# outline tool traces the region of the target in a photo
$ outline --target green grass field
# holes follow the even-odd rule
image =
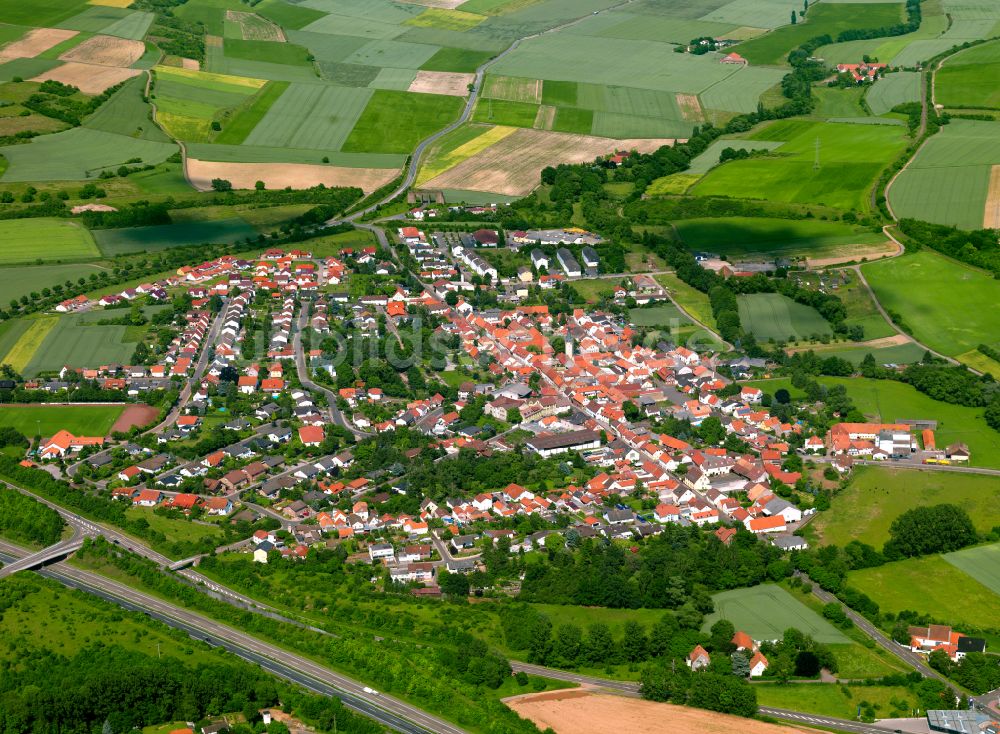
[[[928,250],[862,266],[863,271],[878,299],[887,310],[900,314],[918,340],[947,355],[957,356],[975,348],[980,342],[1000,346],[1000,323],[994,306],[1000,299],[1000,283],[985,273]]]
[[[45,437],[50,436],[61,430],[66,430],[76,435],[95,436],[104,436],[108,434],[112,426],[124,410],[124,406],[104,405],[87,406],[75,405],[54,405],[16,406],[2,405],[0,409],[0,426],[12,426],[26,436],[32,437],[38,435]]]
[[[8,323],[17,324],[5,329],[1,340],[5,351],[0,356],[0,362],[8,364],[17,372],[23,372],[44,341],[59,321],[59,317],[52,315],[45,315],[32,318],[20,319]]]
[[[248,238],[255,239],[259,233],[241,217],[230,217],[213,221],[189,222],[164,225],[101,230],[95,230],[94,236],[102,252],[108,257],[137,252],[153,252],[183,246],[206,244],[231,244]]]
[[[756,132],[750,139],[785,142],[776,154],[770,157],[733,161],[712,170],[693,188],[693,193],[704,196],[717,195],[785,202],[822,204],[837,208],[867,211],[869,207],[867,190],[873,185],[883,167],[903,150],[905,127],[787,120],[771,124]],[[814,167],[817,141],[820,147],[820,168]]]
[[[75,283],[80,276],[86,278],[93,273],[97,273],[102,269],[97,266],[83,263],[76,264],[28,266],[16,266],[0,268],[0,291],[6,299],[17,298],[35,292],[41,292],[42,288],[62,285],[68,280]]]
[[[858,366],[868,354],[872,354],[878,364],[910,364],[920,361],[926,353],[924,349],[911,341],[905,344],[887,347],[872,348],[860,346],[834,346],[820,349],[818,344],[814,351],[822,357],[835,356],[846,360]],[[866,325],[866,337],[879,338],[884,335],[877,332]],[[891,326],[882,331],[891,330]]]
[[[755,294],[738,297],[740,318],[744,330],[754,334],[758,340],[786,341],[793,337],[795,340],[808,339],[814,336],[833,333],[830,325],[815,309],[795,302],[781,294]]]
[[[177,139],[195,142],[210,142],[215,135],[210,126],[213,121],[223,123],[243,109],[265,83],[263,80],[250,79],[182,70],[171,67],[157,67],[155,94],[158,121]]]
[[[987,532],[1000,523],[1000,484],[994,477],[878,467],[858,467],[848,487],[835,495],[830,510],[819,514],[808,527],[818,542],[842,546],[855,539],[879,548],[889,539],[889,527],[894,519],[904,512],[920,506],[948,503],[955,503],[966,509],[979,531]]]
[[[283,0],[265,0],[252,8],[254,12],[285,28],[300,29],[324,16],[323,12],[300,5],[288,3]]]
[[[958,119],[945,126],[925,143],[906,170],[901,173],[889,190],[889,200],[897,216],[901,218],[913,218],[969,229],[983,228],[985,203],[988,195],[991,165],[1000,164],[1000,123],[983,121]]]
[[[170,139],[150,118],[151,110],[150,105],[143,100],[145,81],[145,75],[141,75],[129,81],[93,114],[85,122],[85,127],[95,130],[157,142],[169,143]]]
[[[756,640],[779,640],[787,628],[795,628],[822,643],[849,643],[848,638],[821,617],[778,586],[766,584],[759,586],[722,592],[713,596],[716,612],[706,617],[702,629],[707,632],[717,619],[726,619],[734,624],[737,630],[745,631]]]
[[[664,304],[651,307],[630,309],[628,315],[629,322],[637,326],[666,327],[676,324],[690,324],[691,322],[677,307],[671,304]]]
[[[440,95],[411,93],[387,90],[376,90],[341,149],[350,152],[408,153],[416,147],[417,143],[458,118],[463,102],[461,98]],[[399,125],[401,119],[407,120],[409,124]]]
[[[312,63],[309,52],[306,48],[292,43],[279,43],[271,41],[234,39],[226,38],[224,44],[224,53],[228,58],[244,59],[297,66],[311,67]]]
[[[281,81],[273,81],[266,84],[249,102],[244,104],[226,123],[221,133],[216,136],[213,142],[221,144],[228,144],[237,145],[242,144],[261,121],[271,108],[286,91],[290,83]]]
[[[678,220],[675,224],[678,234],[686,246],[694,250],[708,251],[734,258],[764,254],[775,257],[823,257],[850,251],[849,245],[880,243],[885,241],[884,235],[843,223],[811,219],[793,220],[747,217]]]
[[[163,533],[166,537],[166,543],[182,542],[197,542],[207,537],[213,538],[221,536],[221,531],[218,526],[209,524],[196,523],[186,519],[172,519],[156,515],[151,508],[141,508],[137,507],[129,509],[126,513],[130,519],[144,518],[153,530]]]
[[[943,555],[944,559],[984,585],[995,593],[1000,595],[1000,544],[992,544],[963,550]]]
[[[781,684],[762,683],[753,686],[759,705],[780,708],[791,708],[798,711],[850,720],[856,719],[858,706],[866,702],[877,706],[877,715],[881,718],[910,716],[917,703],[911,692],[906,687],[874,686],[843,686],[835,684]],[[890,701],[905,702],[902,707],[895,707]]]
[[[439,50],[420,66],[422,70],[466,73],[475,71],[481,65],[491,58],[492,54],[488,52],[446,47]]]
[[[866,594],[879,604],[882,610],[897,613],[903,609],[929,614],[935,619],[961,630],[963,626],[984,629],[1000,629],[1000,596],[940,556],[936,555],[889,563],[880,567],[849,572],[847,579],[848,584]]]
[[[0,242],[4,243],[0,251],[0,264],[29,263],[40,260],[49,262],[54,261],[96,259],[100,254],[90,233],[82,224],[65,219],[47,218],[11,220],[0,221]]]
[[[802,22],[782,27],[767,34],[740,44],[736,50],[753,64],[785,64],[788,53],[809,39],[826,34],[836,37],[839,32],[852,29],[864,29],[895,25],[903,21],[902,3],[867,3],[861,4],[846,3],[842,4],[821,4],[811,7]]]
[[[948,59],[937,73],[935,82],[936,101],[948,107],[982,107],[996,109],[1000,108],[1000,42],[995,41],[968,49]]]
[[[686,172],[690,174],[705,174],[712,168],[719,164],[722,151],[727,148],[732,148],[738,150],[774,150],[783,145],[783,141],[750,140],[738,139],[727,139],[723,138],[714,141],[700,154],[693,159]]]
[[[657,281],[667,289],[670,295],[677,304],[693,317],[711,328],[716,328],[715,319],[707,295],[695,289],[682,281],[673,274],[662,274],[654,277]]]
[[[823,377],[818,379],[824,385],[844,385],[850,397],[861,412],[876,422],[895,422],[902,419],[935,419],[939,423],[935,433],[937,446],[946,446],[959,441],[967,444],[971,453],[970,465],[1000,469],[1000,434],[988,426],[980,409],[936,401],[904,383],[887,380],[871,380],[864,378],[833,378]],[[795,393],[788,378],[753,383],[771,394],[781,386]]]

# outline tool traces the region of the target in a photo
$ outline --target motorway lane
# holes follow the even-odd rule
[[[286,679],[303,685],[317,692],[338,697],[350,708],[374,719],[391,729],[409,734],[464,734],[464,730],[389,695],[365,691],[365,685],[325,668],[312,661],[245,634],[237,630],[95,574],[61,564],[57,564],[39,571],[41,575],[54,579],[67,586],[87,592],[131,610],[142,612],[193,637],[221,647]],[[0,560],[9,563],[15,559],[10,553],[0,553]]]

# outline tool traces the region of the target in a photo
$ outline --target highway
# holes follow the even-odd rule
[[[130,610],[144,613],[195,638],[223,648],[285,679],[301,685],[315,692],[340,698],[346,706],[377,721],[390,729],[408,734],[464,734],[464,730],[391,696],[379,693],[348,677],[330,670],[308,659],[250,636],[237,630],[101,576],[60,563],[41,570],[40,574],[70,587],[92,594]],[[17,560],[9,544],[3,543],[0,561],[11,563]]]

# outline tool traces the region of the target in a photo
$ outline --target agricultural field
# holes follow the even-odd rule
[[[1000,594],[1000,544],[993,544],[964,549],[960,551],[944,554],[943,558],[957,568],[986,586],[996,594]]]
[[[301,148],[323,150],[339,150],[367,105],[374,92],[368,89],[358,89],[310,84],[292,83],[267,112],[244,141],[250,145]]]
[[[883,115],[890,111],[895,106],[906,103],[919,101],[920,91],[920,74],[916,72],[902,71],[885,75],[869,87],[865,95],[865,100],[872,112],[876,115]]]
[[[691,191],[702,196],[719,195],[784,202],[821,204],[842,209],[866,211],[870,208],[868,190],[875,182],[884,166],[897,157],[905,145],[905,127],[788,120],[770,124],[751,135],[749,140],[783,141],[783,145],[771,156],[728,162],[709,171]],[[820,165],[816,167],[817,144],[819,148]]]
[[[795,302],[785,296],[778,294],[764,293],[738,296],[739,312],[743,329],[752,334],[760,341],[774,341],[803,340],[833,333],[830,325],[815,309]]]
[[[722,151],[728,148],[736,150],[764,151],[775,150],[784,144],[780,141],[753,140],[720,138],[711,143],[705,150],[691,161],[686,173],[691,174],[704,174],[719,164]]]
[[[151,106],[143,98],[145,77],[137,77],[126,84],[92,115],[83,123],[86,128],[129,137],[169,144],[172,140],[151,120]]]
[[[772,584],[764,584],[759,586],[722,592],[714,595],[715,611],[705,619],[702,629],[707,632],[717,619],[726,619],[734,624],[737,630],[744,630],[756,640],[779,640],[787,628],[795,628],[811,636],[818,642],[828,644],[840,644],[850,642],[845,635],[782,588]]]
[[[11,426],[26,436],[50,436],[61,430],[67,430],[77,435],[96,436],[104,436],[109,434],[112,427],[124,409],[125,405],[97,405],[93,406],[71,405],[40,405],[22,406],[0,405],[0,426]]]
[[[984,121],[958,119],[945,126],[925,143],[907,168],[898,177],[889,190],[889,200],[897,217],[918,219],[968,229],[983,229],[988,213],[992,214],[994,207],[988,207],[987,202],[1000,196],[1000,192],[990,194],[991,174],[995,166],[1000,165],[1000,123]]]
[[[876,28],[901,23],[904,19],[902,3],[821,3],[809,8],[802,22],[786,26],[741,44],[735,49],[752,64],[777,65],[786,63],[788,53],[811,38],[826,34],[835,38],[839,32],[857,28]]]
[[[12,322],[9,331],[5,330],[2,341],[5,349],[4,353],[0,359],[0,363],[5,363],[11,366],[16,372],[23,373],[41,345],[58,323],[60,317],[49,315]]]
[[[918,362],[924,357],[926,350],[912,341],[888,346],[877,346],[882,339],[876,338],[874,344],[870,345],[863,343],[852,345],[811,345],[807,347],[823,357],[837,357],[846,360],[855,365],[859,365],[870,353],[879,365],[893,364],[902,365]],[[866,336],[874,336],[866,324]]]
[[[944,354],[957,357],[974,350],[980,342],[1000,347],[999,331],[994,307],[1000,297],[1000,284],[986,273],[928,250],[861,266],[865,276],[882,305],[889,311],[900,315],[917,340]]]
[[[342,149],[349,152],[408,153],[424,138],[456,119],[462,106],[461,100],[453,96],[409,93],[389,90],[376,90],[359,118],[354,128],[344,142]],[[407,119],[408,125],[399,125],[399,119]]]
[[[212,122],[223,123],[232,111],[244,104],[264,85],[265,81],[162,66],[156,68],[155,101],[157,108],[157,119],[174,138],[194,142],[208,142],[213,139]]]
[[[915,507],[945,503],[954,503],[964,508],[980,532],[988,532],[1000,523],[1000,483],[989,476],[863,466],[856,469],[847,488],[834,495],[830,511],[820,513],[808,527],[813,542],[843,546],[854,539],[880,549],[889,538],[889,526],[897,516]]]
[[[877,422],[894,422],[900,419],[915,419],[924,418],[937,420],[936,441],[938,446],[946,446],[956,442],[966,443],[971,453],[970,465],[1000,469],[1000,434],[988,426],[980,409],[940,402],[925,395],[909,385],[895,381],[858,378],[821,377],[818,382],[825,385],[844,385],[857,408],[870,419]],[[799,394],[792,387],[789,379],[762,380],[753,384],[770,393],[783,387],[794,395]]]
[[[416,183],[418,187],[430,180],[503,139],[514,132],[516,128],[501,126],[485,126],[472,124],[464,126],[439,139],[423,158],[423,162]]]
[[[93,234],[102,253],[108,257],[139,252],[152,252],[177,247],[205,244],[230,244],[250,238],[256,239],[258,232],[241,217],[229,217],[222,220],[178,223],[166,225],[137,227],[118,229],[95,230]]]
[[[15,263],[52,262],[93,259],[100,256],[91,233],[82,224],[64,219],[48,218],[35,218],[26,220],[8,220],[0,221],[0,239],[3,243],[0,253],[0,264],[6,265]]]
[[[0,178],[0,182],[69,181],[80,181],[96,175],[105,170],[115,169],[133,159],[152,164],[161,163],[179,150],[175,143],[148,140],[81,127],[54,134],[37,137],[27,144],[0,147],[0,155],[7,159],[9,165]]]
[[[756,256],[796,258],[823,258],[857,251],[861,248],[851,246],[885,243],[884,235],[844,223],[807,219],[793,220],[746,217],[729,217],[680,220],[675,223],[677,233],[683,243],[692,250],[712,252],[733,259]]]
[[[936,75],[935,84],[936,101],[946,107],[959,108],[981,108],[1000,109],[1000,42],[994,41],[967,49],[947,59]]]
[[[0,291],[7,300],[20,298],[33,292],[40,292],[43,288],[63,284],[67,281],[75,282],[81,277],[87,278],[92,274],[100,272],[102,268],[92,264],[77,263],[57,265],[12,266],[0,268]]]
[[[16,363],[9,353],[4,360],[20,366],[20,370],[24,375],[34,376],[44,372],[57,371],[66,365],[83,367],[111,363],[128,364],[143,330],[131,327],[96,325],[95,321],[122,314],[116,311],[95,311],[42,318],[48,329],[41,340],[33,339],[23,349],[24,355],[18,353]],[[32,335],[36,327],[25,336]],[[14,350],[21,348],[20,341]]]
[[[655,276],[656,281],[665,287],[671,297],[683,310],[702,323],[715,329],[715,320],[707,294],[697,290],[679,279],[676,275],[670,273]]]
[[[849,572],[846,583],[871,597],[883,611],[896,613],[905,609],[927,614],[938,620],[945,620],[957,629],[968,628],[991,630],[1000,628],[1000,597],[990,589],[939,555],[935,555],[889,563],[880,567]]]

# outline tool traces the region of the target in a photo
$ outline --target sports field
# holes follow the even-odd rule
[[[816,540],[822,543],[843,546],[854,539],[880,549],[889,538],[889,527],[894,519],[904,512],[919,506],[952,503],[959,505],[967,511],[978,531],[985,533],[1000,524],[1000,482],[990,476],[864,466],[856,469],[848,487],[834,495],[830,511],[819,514],[809,526]],[[1000,547],[994,547],[999,555]]]
[[[784,141],[778,156],[733,161],[712,170],[693,188],[692,193],[704,196],[715,195],[788,202],[822,204],[838,208],[867,211],[870,205],[868,191],[884,167],[903,150],[905,127],[788,120],[770,124],[751,135],[750,140]],[[816,167],[817,145],[819,152],[819,168]]]
[[[992,544],[962,550],[943,555],[944,559],[987,587],[996,594],[1000,594],[1000,544]]]
[[[884,235],[843,223],[808,219],[794,220],[746,217],[678,220],[675,224],[677,232],[686,246],[694,250],[707,251],[734,258],[764,254],[769,257],[800,257],[821,258],[852,251],[850,245],[867,245],[885,241]]]
[[[983,226],[992,165],[1000,163],[1000,122],[957,119],[945,126],[925,143],[907,169],[900,174],[889,190],[890,202],[897,217],[919,219],[966,229],[979,229]]]
[[[900,314],[916,338],[934,349],[950,356],[957,356],[974,349],[980,342],[1000,347],[1000,324],[995,307],[1000,297],[1000,283],[985,273],[926,249],[919,252],[861,266],[866,278],[884,307],[888,310]]]
[[[963,625],[989,629],[1000,629],[1000,597],[989,588],[947,561],[942,556],[937,555],[889,563],[880,567],[849,572],[846,583],[867,595],[879,604],[882,611],[897,613],[905,609],[928,614],[961,630]]]
[[[30,219],[6,220],[0,221],[0,264],[31,263],[39,260],[48,262],[92,259],[100,256],[91,233],[80,223],[64,219],[50,218],[34,218]]]
[[[743,329],[763,341],[771,340],[776,341],[800,340],[833,333],[830,325],[815,309],[795,302],[783,295],[765,293],[738,296],[739,312]]]
[[[848,639],[838,630],[783,589],[773,584],[765,584],[753,587],[728,591],[713,595],[715,611],[705,619],[702,627],[703,631],[708,631],[717,619],[727,619],[739,630],[744,631],[758,641],[780,639],[787,628],[794,628],[813,637],[817,642],[829,644],[848,643]]]
[[[30,438],[36,435],[47,437],[61,430],[66,430],[76,435],[95,436],[106,436],[115,422],[124,410],[125,405],[96,405],[92,406],[70,405],[44,405],[20,406],[0,405],[0,426],[11,426]]]
[[[109,257],[136,252],[153,252],[183,246],[206,244],[231,244],[248,238],[256,239],[258,232],[241,217],[230,217],[222,220],[178,223],[167,225],[136,227],[120,229],[96,230],[94,236],[103,254]]]
[[[1000,109],[1000,42],[992,41],[963,51],[949,58],[937,73],[935,82],[936,102],[947,107],[963,107]]]

